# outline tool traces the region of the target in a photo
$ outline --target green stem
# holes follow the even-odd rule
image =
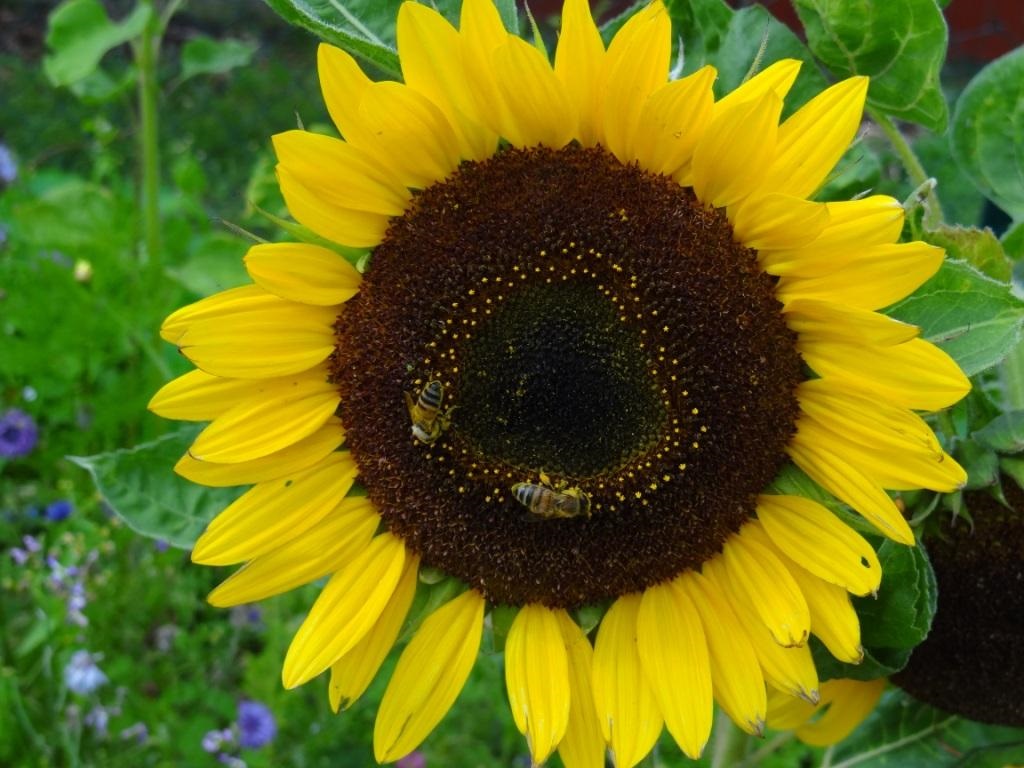
[[[742,762],[746,753],[749,739],[748,735],[737,727],[723,711],[718,710],[715,718],[713,752],[711,756],[711,768],[733,768]]]
[[[161,238],[159,208],[160,164],[157,63],[161,37],[163,30],[160,19],[155,11],[153,0],[139,0],[143,5],[149,7],[151,16],[135,49],[135,63],[138,74],[138,96],[141,127],[140,131],[141,177],[140,201],[142,212],[146,263],[151,285],[158,285],[162,269]]]
[[[922,202],[924,209],[924,223],[931,227],[936,226],[943,220],[940,202],[934,188],[928,185],[930,178],[909,143],[891,119],[886,115],[873,108],[868,107],[866,111],[871,118],[880,128],[886,136],[899,156],[911,182],[915,187],[926,189]]]

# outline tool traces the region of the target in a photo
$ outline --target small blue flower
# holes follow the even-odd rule
[[[44,512],[45,517],[52,522],[57,522],[65,520],[71,515],[74,510],[72,502],[66,499],[62,499],[53,502],[47,505]]]
[[[7,458],[16,458],[24,456],[32,451],[38,441],[38,429],[32,417],[19,409],[11,408],[0,416],[0,457]]]
[[[67,688],[78,695],[87,695],[93,692],[108,682],[108,678],[98,667],[92,654],[84,650],[80,650],[75,652],[64,670],[64,678]]]
[[[17,163],[9,149],[6,145],[0,143],[0,184],[7,185],[11,184],[17,177],[18,168]]]
[[[239,732],[239,743],[241,747],[251,749],[259,749],[271,742],[276,734],[276,723],[272,713],[266,705],[255,701],[243,701],[238,704],[237,721]]]

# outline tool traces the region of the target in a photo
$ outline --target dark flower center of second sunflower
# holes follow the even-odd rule
[[[570,607],[636,591],[702,564],[753,514],[755,498],[778,472],[798,411],[793,389],[803,376],[794,336],[782,318],[772,279],[758,268],[756,253],[736,243],[725,215],[702,205],[688,188],[618,161],[603,149],[505,150],[485,162],[463,164],[453,175],[421,192],[375,250],[359,294],[339,316],[332,376],[343,396],[340,412],[363,482],[389,528],[430,565],[465,581],[496,602]],[[433,381],[444,396],[426,440],[414,438],[406,397],[416,400]],[[521,482],[545,493],[587,500],[564,517],[542,515],[513,490]]]

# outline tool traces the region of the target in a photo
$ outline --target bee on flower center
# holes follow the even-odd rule
[[[444,398],[444,387],[440,381],[431,380],[420,391],[415,400],[409,392],[404,393],[407,408],[412,422],[411,429],[413,437],[424,445],[431,445],[449,428],[454,407],[441,411]]]
[[[574,518],[583,515],[590,517],[591,500],[588,494],[578,487],[567,487],[567,483],[563,481],[553,485],[547,475],[540,473],[541,483],[520,482],[513,485],[512,492],[514,496],[533,516],[543,519]]]

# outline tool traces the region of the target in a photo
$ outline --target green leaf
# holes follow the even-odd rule
[[[1022,753],[1007,751],[1022,741],[1020,729],[980,724],[943,712],[915,700],[901,690],[891,690],[884,695],[880,703],[864,723],[849,737],[836,746],[832,753],[831,768],[983,768],[1002,768]]]
[[[812,650],[822,680],[841,678],[869,680],[890,675],[903,668],[909,660],[912,649],[926,637],[937,606],[937,590],[935,576],[929,561],[922,547],[909,547],[886,539],[877,549],[883,575],[877,597],[853,597],[853,604],[860,620],[861,640],[865,653],[864,660],[858,665],[842,663],[833,658],[819,641],[813,639]]]
[[[709,62],[717,67],[719,76],[715,84],[716,95],[720,98],[742,84],[747,77],[781,59],[792,58],[806,62],[786,99],[784,118],[828,86],[827,82],[813,63],[812,54],[790,29],[776,19],[761,6],[753,6],[740,10],[731,16],[720,50],[710,57]],[[764,38],[766,43],[762,57],[752,73],[752,69]]]
[[[794,5],[807,33],[808,44],[815,55],[839,78],[865,74],[871,78],[867,104],[894,117],[920,124],[936,132],[944,132],[948,119],[948,110],[939,82],[939,73],[945,57],[947,44],[947,26],[935,0],[794,0]]]
[[[117,23],[111,21],[99,0],[69,0],[56,8],[49,16],[46,43],[49,50],[43,61],[43,69],[49,81],[56,86],[67,86],[88,76],[94,72],[103,56],[110,50],[139,36],[152,17],[149,5],[139,4],[127,18]]]
[[[182,49],[180,82],[194,76],[204,74],[223,74],[237,67],[245,66],[250,62],[257,47],[253,42],[235,39],[216,40],[205,36],[198,36],[186,42]]]
[[[995,451],[991,448],[971,439],[960,442],[956,451],[956,458],[968,474],[968,479],[964,489],[973,490],[994,487],[998,482],[998,468],[999,460]]]
[[[99,492],[115,513],[134,530],[147,537],[162,540],[182,549],[190,549],[199,535],[214,516],[240,496],[245,488],[209,488],[189,482],[173,472],[172,467],[187,450],[199,428],[187,427],[131,449],[122,449],[85,457],[68,456],[69,460],[89,472]]]
[[[1024,219],[1024,94],[1024,47],[1020,47],[988,65],[972,79],[959,98],[952,125],[951,144],[955,155],[979,190],[1016,220]]]
[[[947,259],[940,270],[911,296],[892,307],[886,313],[905,322],[921,326],[927,333],[926,339],[935,343],[954,358],[968,376],[972,376],[999,363],[1019,339],[1021,323],[1024,318],[1024,303],[1011,293],[1010,286],[987,277],[966,262]]]
[[[1024,411],[1018,410],[1005,413],[997,417],[973,434],[974,439],[982,445],[1001,453],[1018,453],[1024,451]]]
[[[924,234],[926,241],[944,248],[951,257],[968,263],[987,276],[1004,283],[1009,283],[1012,276],[1012,264],[999,241],[991,230],[944,224],[934,229],[926,230]]]
[[[395,48],[395,30],[397,15],[403,0],[264,0],[285,21],[308,30],[322,40],[338,47],[376,68],[388,78],[401,80],[401,68]],[[518,19],[514,0],[497,0],[496,5],[507,28],[514,33],[518,33]],[[457,27],[461,0],[439,0],[430,4]]]
[[[1004,234],[1000,240],[1006,254],[1012,259],[1019,261],[1024,260],[1024,221],[1013,224]]]
[[[723,0],[667,0],[666,5],[672,21],[673,45],[678,44],[681,48],[677,55],[683,60],[683,74],[689,74],[712,62],[720,49],[727,34],[730,22],[735,13]],[[648,3],[642,1],[601,29],[606,41],[631,14]],[[758,37],[755,46],[761,41]]]

